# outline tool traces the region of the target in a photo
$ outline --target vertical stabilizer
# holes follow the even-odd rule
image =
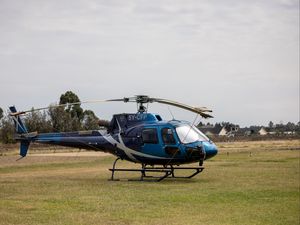
[[[30,143],[30,141],[24,140],[21,141],[20,150],[20,154],[23,158],[24,157],[28,154],[27,153]]]
[[[18,114],[16,109],[15,106],[14,106],[9,107],[9,108],[11,112],[11,116],[14,121],[15,127],[15,129],[18,134],[23,136],[23,135],[28,133],[27,129],[24,123],[20,117],[20,114]],[[23,158],[24,157],[28,154],[27,153],[30,143],[30,139],[27,140],[26,137],[22,137],[20,145],[20,154]]]
[[[20,115],[13,115],[12,117],[14,121],[15,127],[17,133],[20,134],[28,133],[27,129],[25,125],[22,120],[21,121]],[[13,106],[9,107],[9,108],[11,112],[12,113],[16,113],[17,111],[15,107],[16,106]]]

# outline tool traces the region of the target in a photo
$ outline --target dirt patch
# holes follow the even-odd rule
[[[55,157],[60,157],[64,156],[73,157],[94,157],[92,156],[99,157],[108,156],[112,154],[101,152],[62,152],[60,153],[37,153],[29,154],[29,156],[33,157],[37,156],[50,157],[48,156]]]
[[[20,155],[14,155],[0,156],[0,168],[12,166],[20,166],[36,164],[52,163],[71,162],[77,162],[92,161],[96,159],[96,158],[103,157],[111,156],[111,154],[100,152],[62,152],[58,153],[45,153],[29,154],[25,157],[20,159]]]
[[[40,171],[19,171],[11,173],[5,173],[1,174],[1,178],[29,178],[48,177],[57,177],[64,176],[62,177],[78,176],[78,174],[84,175],[85,174],[98,173],[102,171],[108,171],[108,168],[92,167],[86,167],[82,168],[68,168],[60,169],[62,168],[57,169],[45,170],[45,168],[42,172]]]

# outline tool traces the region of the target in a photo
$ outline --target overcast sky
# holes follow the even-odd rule
[[[270,120],[276,123],[299,122],[299,0],[212,0],[208,1],[192,0],[62,0],[40,1],[0,0],[0,107],[5,108],[12,104],[21,110],[48,105],[58,101],[60,95],[69,89],[75,92],[81,100],[117,98],[141,94],[170,99],[197,106],[206,106],[213,109],[214,118],[203,122],[229,121],[245,126],[256,124],[267,125]],[[83,107],[93,109],[100,118],[110,119],[111,113],[135,112],[136,105],[112,104],[107,103],[100,105],[87,105]],[[194,120],[194,114],[170,107],[176,119]],[[167,119],[172,118],[167,107],[153,104],[149,110],[160,113]]]

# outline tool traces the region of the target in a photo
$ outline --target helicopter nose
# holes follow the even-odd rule
[[[217,155],[218,151],[217,147],[214,143],[210,142],[205,142],[204,144],[203,142],[204,149],[206,153],[206,159],[213,157],[216,155]]]

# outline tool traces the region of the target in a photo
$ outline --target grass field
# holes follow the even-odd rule
[[[0,224],[73,224],[187,224],[290,224],[299,225],[300,199],[299,189],[300,185],[299,163],[300,153],[300,140],[292,141],[274,141],[223,143],[218,143],[219,149],[219,154],[211,160],[205,162],[205,169],[203,173],[189,180],[167,180],[159,183],[149,182],[130,182],[126,181],[114,182],[108,181],[110,174],[108,170],[114,161],[114,156],[72,154],[72,156],[47,156],[31,154],[26,158],[16,162],[17,156],[12,154],[0,157]],[[121,162],[118,166],[131,167],[138,166],[127,162]],[[140,174],[125,174],[126,177],[138,177]]]

